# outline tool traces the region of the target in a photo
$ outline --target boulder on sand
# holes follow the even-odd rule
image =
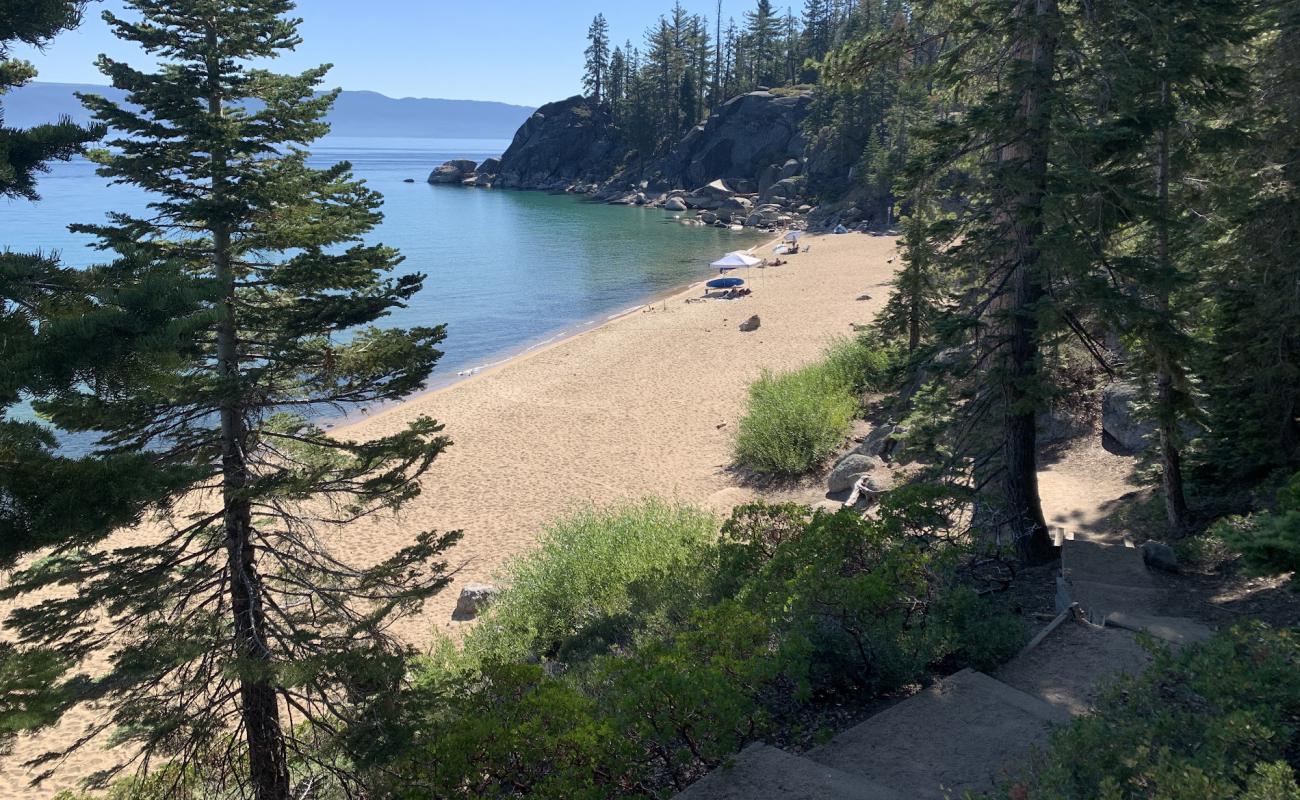
[[[453,619],[464,620],[475,618],[482,610],[500,591],[492,585],[470,583],[461,590],[453,615]]]
[[[751,332],[757,330],[760,326],[761,322],[758,315],[753,315],[739,325],[739,329],[743,332]]]
[[[887,467],[879,457],[850,453],[840,460],[832,470],[827,479],[829,493],[836,493],[852,489],[859,479],[865,475],[878,471],[887,471]]]

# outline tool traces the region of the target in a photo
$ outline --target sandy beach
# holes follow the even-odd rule
[[[466,582],[491,582],[508,559],[528,551],[546,522],[578,507],[652,495],[705,505],[721,513],[757,495],[729,471],[733,439],[749,385],[764,369],[783,370],[815,360],[834,336],[852,335],[852,324],[869,322],[886,301],[894,268],[895,239],[856,234],[805,237],[811,248],[780,267],[740,271],[754,293],[741,299],[695,302],[703,293],[702,283],[568,339],[532,351],[454,385],[336,428],[338,434],[363,439],[395,431],[417,416],[430,415],[444,424],[454,443],[423,479],[424,492],[396,517],[373,518],[329,534],[337,555],[365,564],[393,552],[421,530],[464,530],[464,539],[446,556],[457,572],[453,583],[416,617],[403,621],[395,630],[418,647],[428,646],[438,629],[453,634],[463,624],[450,620],[456,597]],[[0,797],[48,797],[113,759],[94,745],[73,757],[39,791],[24,787],[30,776],[14,765],[75,734],[96,715],[92,709],[77,709],[55,730],[20,740],[14,754],[0,763]],[[747,334],[738,325],[756,314],[762,327]],[[819,491],[811,485],[804,494],[817,500]],[[114,538],[147,535],[139,530]]]
[[[754,294],[737,300],[689,302],[703,293],[700,284],[570,339],[533,352],[456,385],[339,429],[339,434],[365,438],[392,432],[422,413],[443,422],[455,444],[426,475],[423,494],[405,508],[401,517],[352,526],[339,546],[342,555],[358,558],[402,544],[410,531],[462,529],[466,536],[448,557],[459,570],[454,584],[428,606],[422,618],[405,623],[404,635],[414,642],[425,643],[435,628],[452,629],[451,611],[461,585],[492,579],[505,560],[529,549],[544,523],[579,506],[653,495],[712,506],[721,512],[752,495],[728,471],[736,425],[743,412],[747,386],[763,369],[786,370],[817,358],[832,337],[852,334],[852,323],[867,323],[885,302],[894,267],[895,240],[854,234],[806,238],[812,248],[777,268],[741,270]],[[751,314],[760,316],[761,328],[748,334],[738,328]]]

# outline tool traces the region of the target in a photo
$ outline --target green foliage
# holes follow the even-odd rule
[[[865,335],[854,338],[837,337],[831,343],[824,356],[823,367],[831,381],[847,387],[855,396],[870,391],[881,391],[887,387],[896,361],[895,352]]]
[[[1053,737],[1049,750],[1033,767],[1030,775],[998,797],[1124,800],[1199,800],[1203,798],[1282,799],[1300,797],[1295,770],[1300,764],[1300,684],[1295,678],[1300,663],[1300,640],[1294,631],[1272,630],[1258,623],[1246,624],[1178,652],[1160,649],[1153,664],[1140,676],[1120,679],[1099,701],[1097,713],[1079,719]]]
[[[758,504],[737,509],[717,539],[708,515],[651,501],[605,513],[587,512],[551,527],[540,550],[511,569],[526,589],[490,608],[479,630],[508,624],[523,629],[531,648],[501,646],[496,634],[471,633],[468,660],[441,652],[423,662],[374,754],[373,792],[400,797],[661,797],[681,788],[748,742],[822,702],[864,699],[918,678],[932,667],[988,666],[1017,649],[1024,638],[1018,623],[951,581],[960,550],[928,534],[943,514],[948,491],[915,492],[884,508],[881,521],[865,521],[851,514],[811,514],[805,506]],[[595,632],[602,647],[573,646]]]
[[[635,754],[610,721],[598,714],[595,701],[571,685],[552,679],[537,665],[489,663],[475,673],[442,680],[427,672],[418,681],[415,696],[432,698],[404,753],[398,780],[386,780],[383,773],[373,781],[381,796],[402,798],[453,797],[493,798],[525,796],[535,798],[607,798],[619,788],[634,785]]]
[[[317,529],[396,509],[421,491],[419,478],[450,442],[436,421],[423,417],[388,435],[362,442],[335,436],[311,420],[378,402],[398,400],[421,388],[439,358],[443,327],[379,328],[385,317],[421,290],[423,275],[395,273],[401,254],[370,239],[383,199],[339,164],[317,169],[307,159],[336,95],[316,93],[327,67],[284,76],[262,66],[301,43],[290,0],[254,0],[236,5],[200,0],[128,0],[105,20],[116,36],[141,48],[152,73],[103,56],[97,64],[126,101],[85,94],[81,101],[117,137],[91,156],[103,177],[152,193],[150,208],[140,217],[120,212],[73,229],[94,236],[107,262],[69,277],[26,261],[20,274],[48,292],[50,274],[59,279],[60,302],[21,302],[33,320],[21,353],[35,408],[56,426],[88,437],[103,460],[74,470],[38,441],[13,491],[31,542],[54,547],[53,554],[16,573],[2,589],[10,611],[6,624],[24,653],[50,652],[71,665],[96,652],[113,654],[100,674],[51,682],[49,707],[65,708],[72,701],[102,701],[99,723],[144,757],[169,757],[218,785],[236,782],[261,798],[284,798],[311,778],[290,774],[289,759],[305,738],[285,733],[286,715],[330,730],[377,715],[402,679],[409,646],[391,636],[390,626],[448,583],[439,555],[458,535],[416,531],[407,546],[358,567],[334,557]],[[92,491],[114,501],[66,531],[42,530],[71,517],[66,508]],[[91,547],[148,512],[158,521],[138,543]],[[37,503],[45,474],[49,488],[67,488],[75,478],[103,483],[62,498],[61,514]],[[208,758],[215,741],[230,743],[230,757]],[[0,404],[16,391],[4,373]],[[73,750],[95,737],[67,742]]]
[[[789,476],[801,475],[816,467],[838,448],[848,433],[857,411],[857,403],[842,381],[831,375],[820,365],[812,365],[793,372],[777,374],[765,371],[750,388],[746,412],[740,421],[736,444],[736,459],[741,466],[758,472]]]
[[[777,374],[765,371],[750,388],[746,411],[741,420],[735,446],[737,463],[758,472],[787,476],[801,475],[813,469],[838,448],[849,431],[858,410],[858,399],[864,391],[884,389],[892,367],[892,353],[865,337],[854,339],[841,338],[832,342],[823,360],[792,372]]]
[[[710,515],[690,507],[649,499],[632,504],[580,511],[546,527],[535,550],[511,563],[501,578],[505,587],[465,642],[466,652],[489,661],[563,657],[572,649],[586,650],[626,641],[626,637],[663,616],[676,616],[698,595],[713,556],[718,522]]]
[[[1296,473],[1287,486],[1278,491],[1274,509],[1245,517],[1235,516],[1218,521],[1211,528],[1208,535],[1223,539],[1228,545],[1239,551],[1248,569],[1258,574],[1271,575],[1293,573],[1291,587],[1300,591],[1300,473]]]

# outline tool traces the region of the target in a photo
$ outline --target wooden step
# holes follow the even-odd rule
[[[676,800],[903,800],[905,796],[859,775],[853,775],[760,743],[748,746],[729,763],[718,768],[676,796]]]
[[[860,775],[903,792],[907,797],[939,800],[968,791],[987,791],[1022,768],[1033,746],[1045,743],[1051,725],[1069,722],[1070,713],[973,670],[964,670],[834,738],[831,742],[806,754],[812,760],[844,772]]]
[[[1061,558],[1063,575],[1070,582],[1085,581],[1138,588],[1154,587],[1154,581],[1143,561],[1140,550],[1128,547],[1122,543],[1111,544],[1076,538],[1063,543]]]

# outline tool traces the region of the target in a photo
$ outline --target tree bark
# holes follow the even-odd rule
[[[232,261],[230,224],[224,219],[211,220],[214,272],[223,291],[217,330],[217,370],[224,385],[220,411],[223,520],[228,567],[235,651],[243,666],[240,690],[241,715],[248,747],[249,778],[256,800],[290,800],[290,780],[276,690],[269,677],[272,659],[265,637],[266,626],[254,545],[249,494],[249,472],[245,454],[247,434],[238,384],[240,376],[239,344],[235,310],[236,282]],[[214,204],[220,214],[228,187],[228,160],[219,146],[212,152],[212,189]],[[219,63],[214,55],[208,60],[209,113],[216,117],[223,116],[223,96]],[[217,29],[209,27],[207,37],[211,53],[217,53]]]
[[[1003,439],[1004,499],[1010,527],[1021,556],[1030,563],[1054,559],[1055,549],[1043,515],[1037,477],[1036,407],[1032,389],[1039,379],[1037,312],[1045,293],[1040,276],[1039,243],[1043,230],[1042,208],[1047,189],[1051,118],[1048,100],[1056,52],[1056,29],[1059,13],[1056,0],[1018,0],[1014,15],[1022,26],[1012,47],[1012,59],[1016,62],[1019,102],[1011,143],[1003,147],[1000,154],[1003,164],[1019,170],[1020,191],[1010,197],[1005,210],[1009,252],[1009,271],[1004,302],[999,304],[1004,318],[1004,353],[1000,386],[1003,414]]]
[[[1188,528],[1188,512],[1181,469],[1181,457],[1178,440],[1179,432],[1173,354],[1156,339],[1150,344],[1156,363],[1156,407],[1163,490],[1167,520],[1172,533],[1179,534]],[[1173,267],[1170,257],[1169,206],[1170,167],[1169,122],[1165,120],[1157,134],[1157,219],[1156,224],[1158,271],[1160,282],[1172,275]],[[1170,299],[1165,286],[1158,286],[1156,302],[1157,310],[1172,325]],[[1170,88],[1167,82],[1161,86],[1162,104],[1167,109],[1170,101]]]

